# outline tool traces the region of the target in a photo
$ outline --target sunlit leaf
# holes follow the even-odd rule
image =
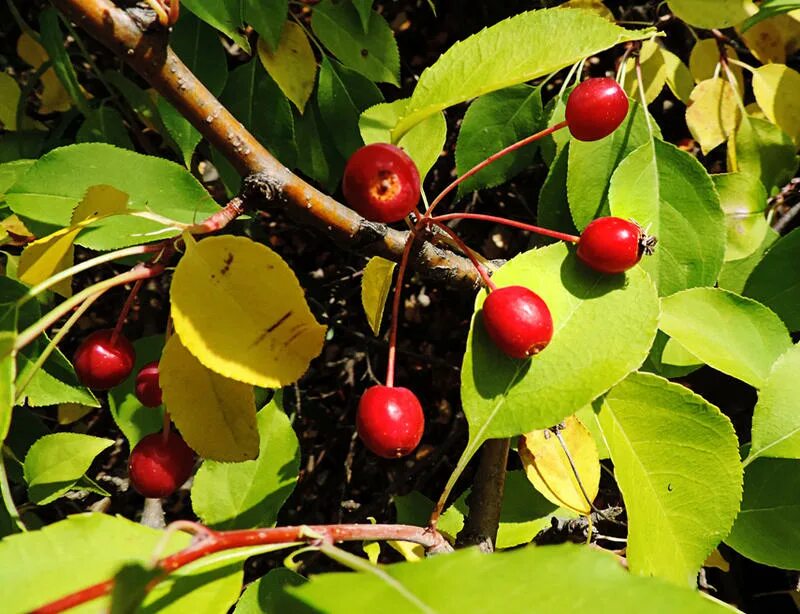
[[[686,113],[686,119],[687,125],[693,137],[700,145],[702,152],[706,154],[719,145],[725,142],[736,129],[741,115],[740,109],[734,93],[729,83],[721,78],[713,78],[698,83],[691,93]]]
[[[641,48],[639,59],[642,76],[642,83],[647,104],[651,103],[660,93],[667,81],[667,69],[664,56],[661,48],[655,40],[644,41]],[[626,61],[625,79],[622,85],[629,97],[640,100],[638,75],[635,66],[635,60],[631,58]]]
[[[258,48],[258,55],[264,67],[280,88],[302,113],[314,88],[317,70],[317,62],[307,36],[301,26],[292,21],[287,21],[283,26],[279,43],[273,51],[269,49],[265,43],[259,41]]]
[[[768,229],[765,213],[767,205],[767,195],[763,185],[756,176],[742,173],[729,173],[711,176],[720,197],[720,204],[725,214],[727,233],[725,261],[742,259],[754,252],[763,241]]]
[[[754,69],[752,82],[753,90],[756,100],[770,121],[781,127],[793,140],[796,146],[800,146],[800,73],[782,64],[768,64]]]
[[[361,287],[361,300],[367,319],[374,334],[379,336],[386,301],[392,284],[393,274],[396,264],[391,261],[378,257],[373,257],[368,262],[363,273]]]
[[[677,17],[694,26],[707,29],[716,28],[728,28],[746,19],[749,15],[754,6],[752,0],[668,0],[669,7]]]

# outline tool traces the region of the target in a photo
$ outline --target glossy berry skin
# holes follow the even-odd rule
[[[415,208],[420,198],[420,178],[418,170],[412,159],[399,147],[385,143],[374,143],[360,148],[349,158],[344,171],[342,185],[344,195],[347,202],[354,210],[367,219],[376,222],[389,223],[401,220]]]
[[[365,446],[376,455],[385,458],[399,458],[412,452],[420,442],[424,429],[424,414],[419,401],[412,391],[403,387],[391,387],[376,385],[367,389],[360,400],[357,412],[357,432]]]
[[[586,265],[600,272],[612,274],[624,272],[637,264],[643,255],[645,242],[641,228],[636,223],[617,217],[603,217],[594,220],[587,226],[581,234],[577,250],[577,255]]]
[[[173,429],[165,442],[162,433],[155,433],[145,436],[131,451],[128,467],[131,483],[135,490],[146,498],[163,498],[175,492],[191,475],[195,461],[195,453]]]
[[[84,339],[76,351],[73,360],[76,373],[80,383],[94,390],[107,390],[116,386],[126,379],[133,370],[135,359],[135,350],[129,340],[119,333],[112,344],[113,329],[102,329],[94,332]]]
[[[159,382],[159,361],[154,361],[143,366],[136,376],[135,385],[135,396],[143,406],[153,408],[162,405],[162,391]]]
[[[593,141],[598,140],[612,133],[623,121],[627,115],[629,107],[628,97],[616,81],[611,78],[591,78],[584,81],[574,88],[567,100],[565,115],[569,130],[574,138],[583,141]]]
[[[509,356],[519,359],[523,359],[542,351],[549,343],[553,334],[553,320],[549,309],[543,299],[525,286],[508,286],[492,290],[484,302],[482,312],[484,326],[491,339],[499,349]]]

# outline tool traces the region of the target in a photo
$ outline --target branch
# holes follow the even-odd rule
[[[296,526],[246,530],[215,531],[198,524],[179,520],[171,526],[179,530],[190,529],[194,534],[194,539],[188,547],[157,562],[154,567],[163,572],[148,585],[148,590],[161,581],[170,573],[208,555],[225,550],[271,544],[291,544],[297,542],[328,544],[345,541],[386,540],[408,541],[424,546],[429,553],[442,552],[451,550],[449,545],[437,530],[407,525],[347,524],[340,525]],[[106,580],[65,596],[34,610],[32,614],[55,614],[107,595],[113,590],[113,580]]]
[[[396,261],[400,260],[408,234],[364,219],[349,208],[321,192],[291,172],[269,153],[207,89],[168,46],[164,30],[143,31],[137,22],[123,9],[116,6],[109,0],[52,0],[59,9],[92,36],[119,55],[161,95],[173,105],[245,177],[253,176],[246,187],[251,194],[259,193],[270,203],[281,204],[288,215],[296,222],[313,226],[342,246],[369,255],[377,255]],[[411,263],[428,277],[450,284],[478,288],[479,278],[469,260],[425,242]]]

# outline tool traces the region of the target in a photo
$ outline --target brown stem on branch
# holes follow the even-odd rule
[[[264,529],[240,530],[217,532],[199,525],[195,526],[195,539],[188,547],[157,562],[156,566],[163,573],[148,586],[149,590],[168,574],[201,558],[217,552],[239,548],[271,544],[291,544],[296,542],[315,543],[332,543],[348,541],[382,540],[405,541],[420,544],[430,552],[440,552],[450,550],[450,546],[439,532],[434,530],[408,525],[345,524],[341,525],[293,526]],[[114,580],[107,580],[63,597],[34,610],[32,614],[51,614],[58,613],[111,593]]]
[[[506,474],[506,467],[510,444],[510,439],[492,439],[484,443],[475,482],[468,498],[469,511],[464,526],[457,539],[457,546],[478,545],[483,552],[492,552],[496,543],[501,511]]]
[[[116,6],[109,0],[54,0],[54,4],[89,34],[117,53],[184,116],[216,148],[226,157],[243,176],[256,176],[258,181],[251,180],[249,184],[260,184],[260,193],[272,204],[280,204],[289,216],[297,222],[314,227],[344,247],[398,261],[401,257],[408,233],[367,221],[352,210],[316,189],[291,172],[269,153],[204,86],[167,45],[164,30],[143,32],[134,19],[123,9]],[[427,276],[447,284],[474,287],[479,283],[478,276],[468,259],[424,243],[414,261],[418,270]]]

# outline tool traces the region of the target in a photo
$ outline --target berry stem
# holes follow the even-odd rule
[[[144,279],[138,279],[134,284],[118,317],[117,322],[110,338],[110,343],[112,346],[116,344],[116,341],[121,332],[128,315],[134,303],[139,291],[144,283]]]
[[[406,525],[352,524],[336,525],[295,526],[260,529],[224,531],[220,532],[209,529],[198,534],[188,547],[159,561],[155,566],[163,573],[147,586],[148,591],[170,573],[208,555],[225,550],[272,544],[284,544],[288,547],[297,543],[313,543],[330,544],[347,541],[376,541],[380,540],[403,541],[419,544],[429,550],[448,550],[449,546],[441,534],[432,529]],[[55,614],[111,593],[114,580],[107,580],[65,596],[34,610],[34,614]]]
[[[394,386],[394,378],[397,336],[401,294],[403,281],[408,264],[411,248],[416,238],[415,233],[410,232],[407,237],[398,270],[394,291],[388,353],[387,359],[386,386],[390,388]]]
[[[480,275],[486,286],[492,291],[496,289],[496,285],[491,279],[486,269],[477,259],[473,252],[457,234],[454,230],[442,223],[437,219],[429,221],[448,234],[462,252],[467,255]]]
[[[163,415],[162,440],[163,444],[166,446],[168,443],[171,427],[171,418],[169,413],[165,408]]]
[[[468,219],[491,222],[528,231],[559,240],[574,243],[579,243],[580,237],[578,236],[559,232],[518,221],[490,215],[469,213],[452,213],[433,217],[433,221],[438,222],[444,222],[449,220]]]
[[[563,121],[522,139],[493,154],[467,171],[452,182],[446,187],[442,191],[432,202],[425,214],[425,217],[431,217],[435,208],[442,199],[461,183],[498,159],[531,143],[555,132],[567,126],[567,122]]]

